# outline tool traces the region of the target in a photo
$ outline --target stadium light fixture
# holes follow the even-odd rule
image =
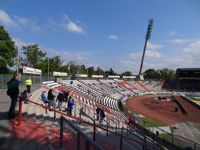
[[[139,73],[140,76],[142,72],[144,58],[146,50],[147,43],[150,38],[151,38],[151,34],[154,20],[153,19],[152,17],[149,21],[146,35],[145,39],[145,43],[144,47],[143,52],[141,63]]]

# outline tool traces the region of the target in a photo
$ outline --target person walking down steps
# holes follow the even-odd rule
[[[11,103],[10,108],[8,114],[8,119],[14,119],[16,116],[15,111],[17,100],[19,93],[19,86],[20,84],[19,77],[18,75],[14,75],[12,79],[11,77],[11,80],[7,82],[7,95],[10,96],[11,100]]]
[[[72,115],[73,105],[74,107],[74,101],[70,95],[68,102],[67,113],[67,114]]]
[[[55,104],[55,99],[54,101],[55,95],[53,95],[53,89],[51,89],[48,91],[48,94],[47,98],[49,102],[49,105],[50,111],[52,107],[55,108],[56,107]]]
[[[25,82],[27,88],[27,92],[30,93],[31,91],[32,81],[29,77]]]
[[[57,97],[56,102],[58,101],[58,106],[60,111],[62,111],[62,103],[64,102],[65,98],[64,92],[62,91],[60,91]]]

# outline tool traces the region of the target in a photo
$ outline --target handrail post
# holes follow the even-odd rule
[[[124,149],[123,148],[123,140],[122,142],[123,136],[120,136],[120,150]]]
[[[115,127],[116,130],[116,134],[117,132],[117,123],[115,121],[116,125],[116,129]]]
[[[77,138],[76,149],[79,150],[80,150],[80,144],[81,146],[80,141],[80,134],[81,133],[77,132]]]
[[[22,125],[21,124],[22,116],[22,99],[23,98],[19,97],[19,106],[18,119],[18,126]]]
[[[90,144],[86,139],[85,147],[86,145],[85,149],[88,150],[90,149]]]
[[[96,137],[96,125],[94,120],[93,123],[94,121],[93,130],[93,141],[95,141]]]
[[[108,131],[109,125],[107,121],[107,123],[107,137],[108,135]]]
[[[63,144],[63,121],[64,119],[62,115],[61,114],[60,121],[60,148],[62,148]]]
[[[47,108],[45,108],[45,112],[47,115]],[[47,107],[47,104],[44,105]]]
[[[146,135],[144,135],[144,147],[146,150]]]
[[[194,150],[196,150],[196,141],[194,144]]]

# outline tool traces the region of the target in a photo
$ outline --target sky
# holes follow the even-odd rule
[[[84,64],[88,67],[93,66],[105,69],[113,68],[116,72],[121,73],[128,70],[133,72],[133,74],[138,74],[145,40],[145,36],[149,19],[153,18],[154,22],[151,37],[147,45],[146,55],[144,61],[144,66],[143,71],[150,68],[159,69],[165,68],[174,69],[181,67],[185,68],[190,67],[200,67],[200,0],[0,0],[0,25],[3,25],[15,42],[20,50],[22,45],[33,44],[39,44],[40,48],[47,53],[49,57],[60,55],[65,64],[70,61],[75,61],[79,64]]]

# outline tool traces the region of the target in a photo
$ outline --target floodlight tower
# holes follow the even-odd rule
[[[152,29],[153,23],[153,19],[152,17],[149,21],[149,22],[146,35],[145,39],[145,43],[144,47],[143,52],[141,63],[139,73],[140,76],[142,72],[144,58],[146,50],[147,43],[151,36]]]

